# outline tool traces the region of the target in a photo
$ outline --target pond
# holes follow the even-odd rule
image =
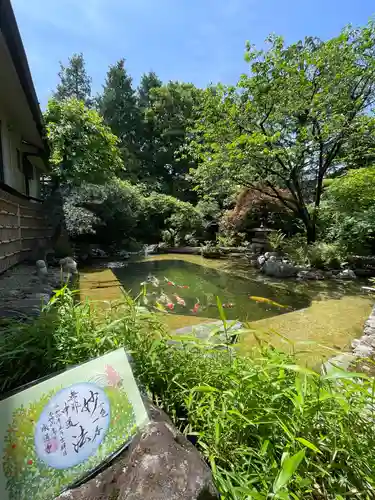
[[[228,320],[254,321],[308,307],[311,301],[306,294],[278,288],[249,277],[244,277],[225,272],[220,269],[205,265],[208,261],[199,257],[187,259],[173,256],[162,256],[160,257],[150,257],[142,261],[130,262],[126,268],[112,269],[122,285],[133,297],[139,294],[141,287],[141,283],[146,283],[146,300],[148,305],[153,305],[168,312],[169,315],[185,316],[182,326],[196,322],[193,318],[210,319],[214,320],[220,318],[215,297],[219,297]]]
[[[165,254],[119,263],[105,263],[102,268],[91,269],[81,275],[81,296],[100,301],[116,299],[121,295],[119,283],[134,297],[139,294],[142,282],[150,281],[146,286],[148,305],[159,305],[166,311],[159,314],[170,330],[186,330],[199,324],[211,323],[219,319],[215,296],[219,296],[228,319],[249,322],[251,330],[249,334],[241,338],[241,345],[245,351],[256,342],[254,333],[278,348],[307,353],[309,363],[329,357],[342,350],[348,350],[352,339],[361,336],[364,323],[370,313],[373,301],[360,290],[364,282],[358,281],[298,281],[294,279],[280,280],[267,278],[244,261],[237,259],[212,260],[193,255]],[[201,328],[212,328],[203,324]]]

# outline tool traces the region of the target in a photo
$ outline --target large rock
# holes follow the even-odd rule
[[[293,265],[289,263],[285,263],[280,261],[275,261],[271,258],[265,262],[262,268],[262,272],[263,272],[268,276],[279,278],[286,278],[291,277],[297,275],[298,268]]]
[[[135,439],[128,449],[121,453],[117,459],[101,473],[78,488],[65,492],[59,496],[57,500],[209,500],[219,499],[219,495],[214,485],[211,472],[197,450],[173,425],[164,413],[152,406],[151,413],[152,421]]]
[[[338,280],[339,279],[353,280],[356,279],[356,275],[353,270],[347,269],[342,270],[337,276]]]

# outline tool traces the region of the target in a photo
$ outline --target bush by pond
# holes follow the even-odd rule
[[[374,382],[368,378],[344,372],[334,372],[324,376],[297,365],[294,358],[263,346],[248,357],[235,356],[231,348],[219,350],[190,338],[176,345],[164,331],[153,315],[138,315],[134,302],[127,298],[122,306],[100,314],[87,304],[75,303],[72,294],[65,289],[32,325],[7,325],[1,340],[0,371],[3,389],[11,388],[46,374],[87,360],[124,345],[133,357],[135,375],[151,396],[196,443],[212,468],[218,488],[226,499],[306,498],[316,499],[373,498],[375,486]]]

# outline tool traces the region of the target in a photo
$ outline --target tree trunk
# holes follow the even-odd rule
[[[315,221],[310,221],[310,222],[307,226],[306,224],[307,238],[307,243],[310,244],[314,243],[316,240],[316,226]]]

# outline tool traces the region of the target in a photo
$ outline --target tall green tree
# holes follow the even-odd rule
[[[132,79],[125,67],[125,60],[121,59],[115,64],[109,68],[102,94],[98,98],[98,108],[105,122],[119,139],[123,158],[129,172],[133,172],[137,178],[139,168],[140,168],[138,159],[139,153],[139,138],[141,130],[141,118],[137,102],[136,93],[132,85]]]
[[[243,75],[235,88],[222,87],[206,91],[201,113],[192,130],[193,138],[190,144],[190,152],[195,152],[201,161],[195,172],[195,179],[200,186],[207,191],[227,188],[228,183],[270,192],[295,214],[304,223],[309,243],[315,240],[318,209],[321,199],[324,178],[334,172],[343,160],[342,153],[355,134],[358,153],[363,149],[358,131],[366,132],[366,121],[363,117],[372,113],[375,96],[375,25],[371,22],[361,29],[346,28],[336,37],[325,42],[312,38],[307,38],[289,46],[285,45],[282,37],[272,36],[268,39],[270,46],[267,50],[257,50],[248,44],[246,58],[250,65],[250,72]],[[287,190],[288,196],[282,195],[279,188]]]
[[[162,81],[158,77],[155,72],[151,71],[148,73],[144,73],[141,78],[140,83],[137,89],[138,101],[139,107],[142,109],[149,107],[151,102],[151,93],[152,89],[156,89],[162,87]]]
[[[123,164],[118,146],[118,139],[104,123],[102,118],[97,111],[87,108],[83,101],[73,98],[62,100],[50,99],[45,113],[46,129],[51,151],[50,162],[53,168],[54,176],[62,183],[68,185],[79,185],[83,182],[101,184],[105,182],[123,169]]]
[[[86,70],[84,58],[82,53],[78,54],[74,54],[69,59],[67,67],[60,63],[60,71],[58,74],[60,81],[54,94],[54,99],[61,100],[73,97],[83,101],[87,104],[90,102],[91,90],[91,83],[92,79],[88,75]]]
[[[186,139],[187,128],[194,122],[196,105],[201,91],[191,84],[176,82],[169,82],[168,84],[160,87],[153,88],[150,93],[150,102],[145,111],[144,120],[149,126],[152,131],[152,136],[143,151],[144,155],[144,160],[148,166],[148,171],[153,172],[154,177],[159,181],[162,191],[187,201],[195,200],[195,194],[191,192],[191,185],[188,174],[193,161],[191,156],[180,157],[179,152]]]

